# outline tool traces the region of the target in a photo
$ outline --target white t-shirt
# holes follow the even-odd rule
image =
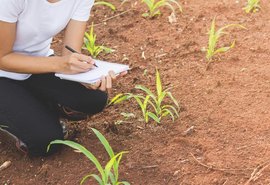
[[[55,3],[51,3],[46,0],[0,0],[0,21],[12,23],[16,22],[17,26],[15,44],[14,42],[13,51],[15,52],[27,55],[36,56],[48,56],[52,54],[54,50],[50,49],[52,38],[66,27],[68,23],[71,19],[79,21],[87,21],[90,15],[90,11],[93,6],[94,0],[61,0]],[[4,71],[0,69],[0,77],[7,77],[12,79],[21,80],[27,79],[31,74],[22,74]],[[1,45],[6,43],[0,43]]]

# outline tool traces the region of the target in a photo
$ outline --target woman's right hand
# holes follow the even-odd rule
[[[59,71],[56,71],[63,74],[75,74],[89,71],[90,69],[94,67],[94,60],[89,56],[77,53],[72,53],[71,55],[63,56],[61,58],[59,65]]]

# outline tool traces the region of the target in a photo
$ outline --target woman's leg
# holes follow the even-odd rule
[[[26,144],[28,149],[29,154],[35,156],[43,156],[48,154],[46,151],[48,145],[52,140],[59,139],[63,139],[63,133],[61,125],[59,123],[58,115],[52,111],[40,101],[27,89],[22,85],[26,82],[22,81],[16,81],[4,78],[0,78],[0,88],[1,86],[0,95],[0,125],[5,125],[4,129],[11,133]],[[54,146],[50,152],[56,151],[56,146]]]
[[[38,75],[33,75],[27,80],[27,88],[31,89],[31,91],[38,95],[42,99],[45,101],[52,101],[56,104],[60,104],[61,105],[69,108],[76,111],[91,115],[101,112],[107,104],[107,93],[97,90],[92,90],[88,89],[79,83],[60,79],[53,74],[40,74]]]

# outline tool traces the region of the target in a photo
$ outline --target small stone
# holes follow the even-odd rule
[[[183,135],[186,136],[191,134],[194,133],[194,128],[196,127],[192,126],[189,128],[185,131],[184,131]]]
[[[180,172],[180,170],[178,170],[174,172],[173,176],[177,176]]]
[[[0,167],[0,171],[7,169],[9,166],[10,168],[11,162],[12,161],[7,161],[3,163]]]

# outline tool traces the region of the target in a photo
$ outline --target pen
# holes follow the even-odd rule
[[[66,45],[65,44],[65,48],[72,52],[73,53],[79,53],[76,51],[72,48]],[[96,67],[99,67],[95,64],[92,64]]]

